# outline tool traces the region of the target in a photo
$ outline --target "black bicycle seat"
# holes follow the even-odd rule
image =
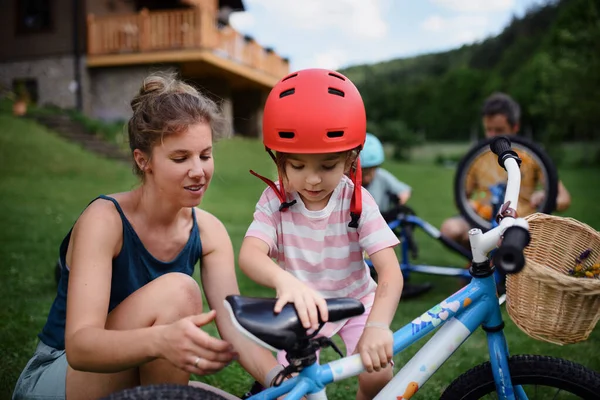
[[[248,297],[237,295],[228,295],[225,300],[225,305],[229,310],[237,327],[250,334],[275,350],[290,350],[300,341],[310,339],[306,329],[302,326],[294,305],[289,303],[284,306],[281,312],[277,314],[273,311],[277,299]],[[331,298],[326,300],[329,314],[329,322],[335,322],[362,314],[365,310],[364,306],[359,300],[352,298]]]

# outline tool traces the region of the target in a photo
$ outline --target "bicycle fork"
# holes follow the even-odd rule
[[[490,362],[498,396],[499,399],[514,400],[526,400],[527,396],[521,386],[513,386],[508,363],[509,355],[508,347],[503,329],[505,325],[502,318],[500,307],[497,303],[490,303],[491,307],[490,316],[488,320],[482,324],[482,328],[486,333],[488,345]]]

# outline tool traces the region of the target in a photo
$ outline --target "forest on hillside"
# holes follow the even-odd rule
[[[429,141],[463,141],[482,136],[480,111],[483,100],[495,91],[506,92],[515,98],[522,107],[521,133],[531,137],[554,151],[565,141],[600,142],[600,0],[551,0],[530,9],[521,17],[514,17],[510,24],[497,36],[445,52],[389,61],[370,65],[356,65],[340,71],[356,83],[365,101],[370,130],[385,141],[395,144],[397,149],[407,149],[418,142]],[[600,165],[600,150],[589,161]],[[397,151],[399,159],[407,154],[402,151]]]

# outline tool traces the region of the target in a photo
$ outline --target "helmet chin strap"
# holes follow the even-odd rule
[[[358,228],[358,224],[362,211],[362,170],[360,164],[360,160],[357,156],[355,163],[355,166],[351,167],[349,176],[354,185],[353,193],[350,206],[351,222],[347,225],[351,228]],[[281,175],[278,170],[279,189],[277,186],[272,180],[262,176],[254,171],[250,170],[251,174],[257,177],[271,187],[279,199],[281,203],[279,211],[285,211],[295,204],[296,204],[296,200],[292,200],[291,202],[286,202],[287,198]],[[270,149],[266,147],[266,150],[274,161],[276,163],[276,158]]]
[[[357,156],[355,167],[350,169],[350,178],[354,185],[354,189],[350,207],[351,220],[348,226],[352,228],[358,228],[358,222],[362,212],[362,170],[360,164],[360,160]]]
[[[286,211],[290,207],[295,204],[296,204],[296,200],[292,200],[291,202],[286,202],[287,198],[281,175],[278,170],[279,189],[272,180],[262,176],[250,169],[250,173],[260,179],[273,189],[279,199],[281,203],[279,211]],[[266,147],[266,150],[269,154],[276,164],[276,159],[274,155],[270,149]]]

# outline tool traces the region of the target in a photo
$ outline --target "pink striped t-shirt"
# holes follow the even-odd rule
[[[271,187],[265,189],[256,206],[254,219],[245,236],[257,237],[267,243],[270,249],[269,255],[285,270],[326,298],[339,297],[351,297],[362,300],[366,307],[372,306],[376,284],[372,279],[363,257],[363,251],[370,255],[385,248],[396,246],[399,241],[381,215],[373,197],[362,187],[362,211],[358,228],[349,228],[350,216],[350,206],[354,185],[348,177],[344,176],[334,191],[326,207],[317,211],[308,210],[297,192],[287,194],[298,202],[283,213],[279,211],[280,201]]]

